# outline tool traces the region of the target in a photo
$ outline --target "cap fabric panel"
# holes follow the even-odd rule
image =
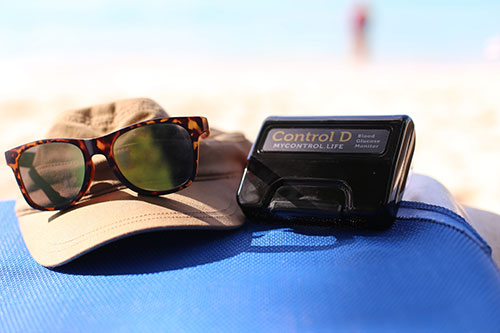
[[[54,124],[49,130],[47,134],[48,138],[94,138],[125,127],[132,124],[146,120],[156,118],[168,117],[167,112],[153,100],[145,98],[138,98],[134,99],[128,99],[81,109],[63,112],[56,120]]]

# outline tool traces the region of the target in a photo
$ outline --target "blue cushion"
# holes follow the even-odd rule
[[[97,330],[242,331],[352,330],[367,331],[387,330],[466,331],[498,331],[500,324],[500,274],[492,260],[490,248],[462,218],[443,208],[412,202],[403,202],[397,220],[391,229],[380,232],[368,232],[315,227],[273,226],[249,223],[240,229],[232,231],[164,231],[138,235],[110,244],[55,270],[50,270],[39,265],[30,256],[21,237],[13,207],[15,202],[0,202],[0,331],[92,331]]]

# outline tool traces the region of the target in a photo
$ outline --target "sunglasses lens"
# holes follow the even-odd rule
[[[72,144],[61,142],[54,142],[35,146],[24,151],[20,156],[19,163],[21,178],[28,195],[33,202],[40,206],[47,208],[57,208],[66,206],[74,200],[80,191],[83,185],[85,174],[85,163],[82,151],[76,146]]]
[[[183,127],[169,123],[158,123],[136,128],[121,135],[117,138],[113,146],[113,153],[117,166],[124,177],[132,184],[139,188],[149,191],[167,191],[178,187],[184,184],[194,175],[194,156],[192,142],[188,133]]]

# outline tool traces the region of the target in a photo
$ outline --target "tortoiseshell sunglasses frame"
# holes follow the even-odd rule
[[[74,205],[85,195],[89,188],[93,179],[95,170],[92,160],[92,155],[101,154],[105,156],[110,167],[118,179],[126,186],[139,194],[150,195],[162,195],[179,191],[192,184],[197,172],[199,160],[199,139],[209,137],[209,131],[208,121],[205,117],[193,116],[191,117],[180,117],[158,118],[139,122],[97,138],[89,139],[80,139],[60,138],[39,140],[25,144],[9,150],[5,152],[5,156],[8,166],[12,168],[19,187],[23,196],[29,205],[35,209],[51,211],[65,209]],[[136,128],[159,123],[169,123],[178,125],[184,128],[190,136],[192,143],[194,162],[193,174],[186,182],[175,188],[162,191],[151,191],[142,189],[129,182],[121,173],[115,161],[112,147],[117,138],[121,135]],[[31,199],[25,186],[22,180],[19,165],[19,160],[22,153],[28,149],[36,146],[55,142],[68,143],[77,146],[83,153],[85,164],[85,174],[83,184],[79,192],[71,202],[62,206],[46,207],[38,205]]]

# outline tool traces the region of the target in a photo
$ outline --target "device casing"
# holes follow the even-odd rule
[[[387,228],[393,223],[404,189],[415,145],[415,136],[414,125],[410,117],[403,115],[395,116],[359,116],[353,117],[343,116],[321,117],[270,117],[265,120],[250,152],[241,182],[237,194],[237,200],[246,217],[270,221],[289,221],[303,223],[333,224],[358,228]],[[376,133],[381,140],[370,140],[377,142],[383,141],[383,147],[379,144],[376,148],[355,150],[355,141],[347,151],[324,152],[328,145],[317,151],[289,151],[285,148],[276,150],[269,141],[272,133],[272,138],[281,141],[298,138],[305,142],[305,136],[296,136],[301,132],[325,133],[349,132],[355,136],[371,137],[369,133]],[[318,138],[327,140],[326,134]]]

